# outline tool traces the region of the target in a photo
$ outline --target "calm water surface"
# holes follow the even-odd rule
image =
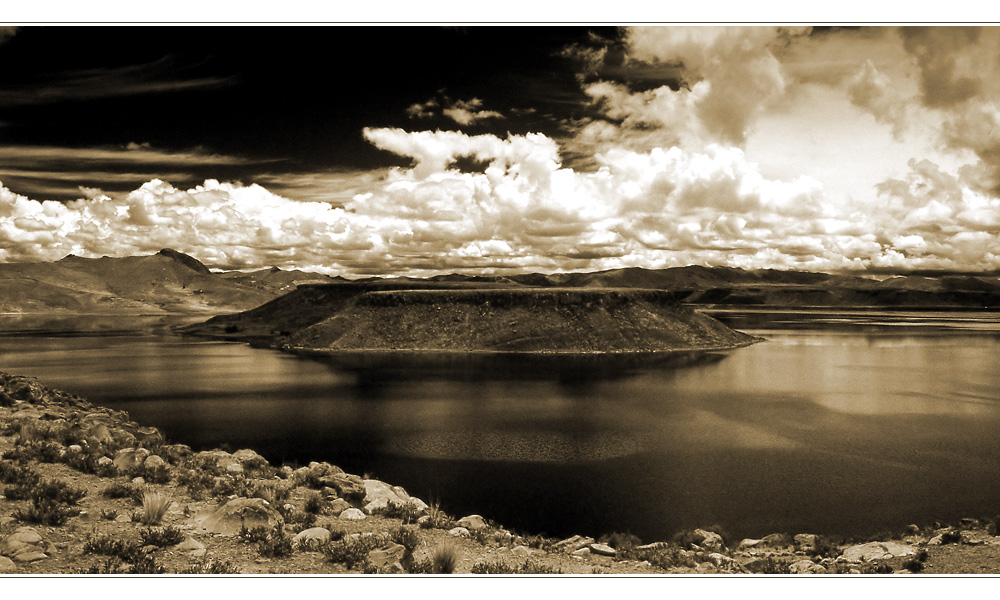
[[[397,484],[455,514],[478,513],[517,529],[554,535],[630,531],[648,541],[667,538],[680,528],[720,524],[738,538],[780,531],[862,535],[889,526],[1000,513],[1000,315],[993,313],[727,313],[719,315],[733,326],[769,340],[715,360],[681,368],[640,368],[613,377],[587,378],[552,370],[380,373],[358,375],[323,362],[240,345],[172,336],[164,318],[59,320],[0,317],[0,370],[27,375],[131,414],[135,420],[161,428],[169,438],[202,449],[223,445],[255,448],[273,462],[303,463],[320,459]]]

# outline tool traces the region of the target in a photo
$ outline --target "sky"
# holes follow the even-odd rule
[[[885,273],[924,270],[997,271],[1000,262],[1000,28],[979,26],[819,27],[780,24],[745,26],[0,26],[0,262],[51,261],[72,254],[89,257],[149,254],[170,246],[219,269],[294,268],[343,276],[590,271],[628,267],[662,268],[689,265]]]

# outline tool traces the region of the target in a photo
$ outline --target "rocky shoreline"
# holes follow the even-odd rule
[[[703,529],[681,532],[671,541],[645,543],[628,534],[611,533],[597,540],[579,535],[561,540],[510,531],[479,514],[457,518],[391,484],[347,473],[330,463],[275,466],[252,450],[195,452],[183,444],[169,444],[157,429],[132,422],[126,413],[96,406],[75,395],[48,388],[31,378],[0,374],[0,574],[359,574],[422,573],[525,574],[827,574],[1000,572],[1000,541],[995,520],[964,519],[954,526],[911,527],[888,539],[849,544],[806,533],[776,533],[760,539],[728,540],[723,532]]]

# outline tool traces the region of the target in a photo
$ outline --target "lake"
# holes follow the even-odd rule
[[[455,515],[478,513],[516,530],[556,536],[630,531],[646,541],[667,539],[679,529],[718,524],[738,539],[776,532],[864,535],[886,528],[1000,514],[1000,314],[843,311],[727,311],[714,314],[742,331],[767,338],[766,342],[684,364],[604,369],[486,365],[444,370],[348,371],[330,363],[237,344],[173,336],[168,328],[184,318],[88,318],[0,317],[0,371],[37,377],[44,383],[129,413],[138,422],[159,427],[170,439],[202,450],[221,445],[254,448],[277,465],[325,461],[399,485]]]

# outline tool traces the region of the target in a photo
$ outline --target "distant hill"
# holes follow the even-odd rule
[[[0,312],[23,313],[78,312],[85,313],[144,314],[241,311],[259,305],[275,297],[275,293],[243,285],[212,273],[206,266],[191,256],[165,248],[155,255],[120,258],[107,257],[92,259],[70,255],[56,262],[0,264]]]

